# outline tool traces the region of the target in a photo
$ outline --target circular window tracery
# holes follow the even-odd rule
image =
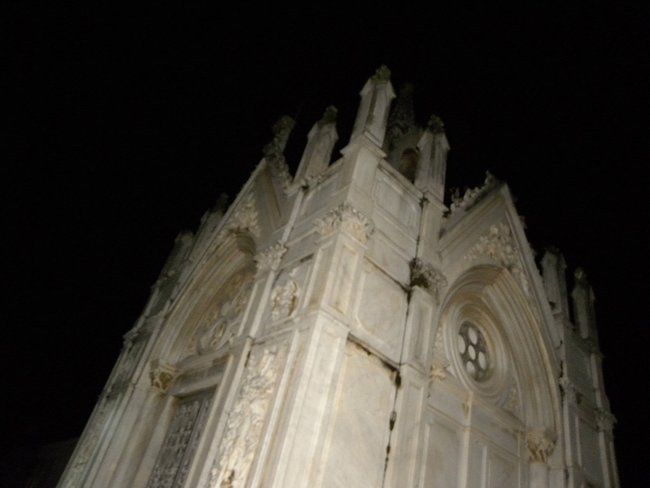
[[[490,354],[488,344],[482,332],[473,324],[469,322],[464,322],[458,331],[457,348],[464,368],[467,374],[476,382],[483,382],[490,378],[492,371],[490,360]]]

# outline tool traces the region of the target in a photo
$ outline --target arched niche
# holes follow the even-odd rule
[[[169,314],[163,335],[160,342],[157,356],[170,364],[176,364],[185,357],[223,348],[237,334],[251,294],[256,267],[254,259],[255,253],[255,242],[248,233],[232,231],[226,234],[218,245],[204,261],[195,270],[186,287],[182,290]]]
[[[445,350],[454,374],[467,388],[488,401],[503,399],[504,387],[508,378],[515,377],[519,392],[519,415],[526,433],[526,441],[530,460],[546,463],[561,429],[559,392],[556,385],[557,367],[552,361],[551,346],[544,333],[541,316],[531,305],[517,281],[508,270],[494,266],[483,265],[469,269],[451,285],[441,305],[441,330]],[[482,350],[487,359],[482,371],[475,372],[481,365],[476,358]],[[471,356],[469,350],[470,344],[474,349]]]

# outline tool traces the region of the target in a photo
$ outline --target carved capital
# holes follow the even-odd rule
[[[274,271],[278,269],[282,258],[288,249],[282,243],[276,243],[256,255],[255,258],[258,274],[270,270]]]
[[[556,441],[554,436],[553,436],[544,430],[534,430],[526,432],[526,445],[528,449],[529,458],[530,462],[542,463],[546,464],[554,449]]]
[[[448,284],[446,277],[439,271],[431,265],[422,261],[418,258],[415,258],[410,265],[411,277],[410,282],[411,286],[420,286],[430,291],[438,303],[442,291]]]
[[[374,225],[370,219],[348,203],[344,203],[331,210],[323,217],[316,221],[316,226],[319,233],[324,236],[329,235],[339,229],[344,231],[363,244],[365,244],[374,231]]]
[[[158,359],[152,362],[150,374],[151,385],[159,394],[166,394],[169,388],[178,375],[178,372],[176,368],[166,363],[159,362]]]

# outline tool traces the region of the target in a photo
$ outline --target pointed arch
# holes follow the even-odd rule
[[[553,360],[552,350],[543,333],[542,316],[534,310],[517,281],[506,268],[487,265],[480,265],[467,270],[450,287],[441,305],[441,324],[447,328],[452,323],[460,325],[463,321],[484,320],[489,323],[487,330],[493,329],[495,342],[500,344],[494,349],[498,356],[501,347],[510,359],[511,364],[499,363],[499,357],[495,358],[495,374],[514,374],[521,389],[521,417],[527,431],[541,432],[549,439],[557,439],[562,425],[559,392],[557,385],[558,369]],[[492,395],[499,386],[493,383],[500,378],[495,378],[492,385],[488,384],[482,392],[481,385],[474,385],[480,394]],[[498,368],[507,368],[505,372]]]

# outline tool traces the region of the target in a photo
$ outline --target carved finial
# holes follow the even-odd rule
[[[422,261],[421,259],[416,258],[410,263],[411,279],[411,286],[419,286],[429,290],[432,294],[437,302],[438,302],[443,290],[448,284],[446,277],[438,270],[431,265]]]
[[[325,111],[322,117],[318,122],[318,125],[321,126],[334,123],[336,122],[338,110],[335,106],[328,106]]]
[[[445,132],[445,128],[444,123],[440,117],[436,115],[431,115],[431,116],[427,124],[427,129],[429,129],[432,133],[436,134]]]
[[[274,135],[272,141],[264,147],[263,152],[268,159],[276,159],[281,157],[287,142],[289,136],[296,122],[290,116],[283,116],[273,125],[272,130]]]
[[[379,82],[386,82],[390,81],[391,75],[391,73],[389,69],[386,65],[381,65],[376,71],[372,78],[374,81]]]

